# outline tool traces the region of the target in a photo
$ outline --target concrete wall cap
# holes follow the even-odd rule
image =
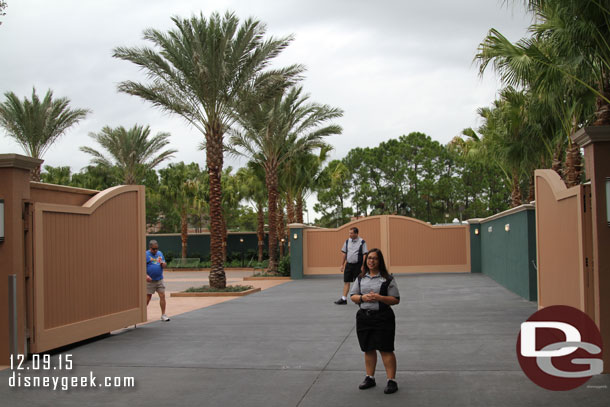
[[[519,206],[491,216],[487,218],[481,219],[477,219],[481,222],[478,223],[484,223],[504,217],[510,215],[524,211],[531,210],[535,210],[535,205],[529,204],[524,204]]]
[[[601,142],[610,142],[610,126],[592,126],[579,129],[571,139],[581,147],[584,147],[592,143]]]
[[[43,160],[21,155],[12,153],[10,154],[0,154],[0,168],[16,168],[28,170],[36,169],[42,164]]]

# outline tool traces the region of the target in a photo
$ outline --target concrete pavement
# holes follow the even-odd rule
[[[357,387],[364,377],[364,364],[355,333],[356,305],[333,305],[342,284],[340,276],[291,281],[255,294],[174,316],[170,323],[154,322],[66,350],[60,355],[72,354],[73,371],[51,371],[49,377],[95,375],[99,383],[104,377],[134,377],[134,388],[77,388],[67,391],[9,386],[10,370],[0,371],[0,405],[13,406],[149,405],[162,406],[372,406],[386,404],[410,406],[575,406],[608,406],[610,398],[610,375],[596,376],[580,388],[566,392],[552,392],[539,388],[522,373],[514,353],[520,324],[536,311],[536,304],[524,300],[500,286],[485,275],[475,274],[397,275],[402,301],[395,309],[397,320],[396,348],[399,392],[384,396],[385,372],[379,359],[376,388],[360,391]],[[44,376],[47,372],[22,371],[21,376]],[[52,359],[55,367],[59,356],[55,354]]]

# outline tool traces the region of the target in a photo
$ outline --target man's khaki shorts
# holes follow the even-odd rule
[[[162,279],[160,280],[155,280],[148,282],[147,280],[147,294],[150,295],[154,294],[156,292],[160,293],[164,293],[165,291],[164,280]]]

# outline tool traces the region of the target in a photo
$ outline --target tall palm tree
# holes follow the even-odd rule
[[[303,151],[309,151],[327,146],[323,141],[324,137],[335,134],[340,134],[342,130],[338,125],[322,126],[326,121],[343,116],[341,109],[315,103],[307,103],[309,96],[302,94],[302,87],[293,87],[284,94],[263,102],[252,99],[240,106],[238,120],[241,130],[232,130],[230,138],[230,151],[237,155],[246,156],[265,169],[265,179],[268,195],[269,233],[269,269],[274,273],[277,269],[277,255],[278,187],[278,172],[283,163]]]
[[[20,145],[28,156],[40,159],[44,154],[69,128],[85,118],[90,111],[86,109],[73,109],[69,108],[70,100],[66,98],[53,99],[53,92],[49,89],[41,102],[33,87],[31,100],[24,98],[23,102],[12,92],[5,92],[6,101],[0,104],[0,127],[4,128],[8,135]],[[32,180],[40,181],[41,166],[32,171]]]
[[[296,79],[304,69],[297,64],[283,69],[268,70],[269,63],[288,46],[293,37],[265,39],[266,26],[258,20],[248,19],[241,24],[236,14],[227,12],[224,16],[214,12],[208,19],[201,15],[185,19],[173,17],[174,29],[167,32],[151,29],[144,30],[144,38],[152,43],[157,48],[139,47],[130,48],[119,47],[114,50],[114,56],[133,63],[140,67],[152,81],[147,84],[130,81],[122,82],[119,86],[120,91],[143,98],[159,108],[181,116],[204,136],[207,168],[209,176],[211,232],[211,255],[212,267],[209,277],[211,287],[224,288],[226,284],[222,253],[223,231],[221,174],[223,165],[224,135],[233,122],[233,108],[243,96],[255,93],[262,95],[273,95]]]
[[[125,184],[135,184],[141,182],[146,171],[152,169],[164,161],[172,157],[177,150],[171,149],[161,151],[169,142],[170,133],[159,133],[153,137],[149,138],[151,131],[149,126],[140,126],[136,124],[128,130],[122,126],[115,128],[105,127],[98,133],[92,133],[88,134],[92,138],[106,150],[106,154],[87,146],[82,146],[80,150],[93,156],[91,163],[95,165],[115,166],[120,169]]]

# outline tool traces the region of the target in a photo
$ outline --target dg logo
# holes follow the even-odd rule
[[[517,342],[517,356],[522,369],[529,379],[538,385],[548,390],[563,391],[570,390],[580,386],[586,382],[594,375],[601,374],[603,370],[603,348],[601,334],[594,322],[584,312],[572,307],[559,305],[547,307],[534,313],[527,321],[521,324],[521,328]]]

